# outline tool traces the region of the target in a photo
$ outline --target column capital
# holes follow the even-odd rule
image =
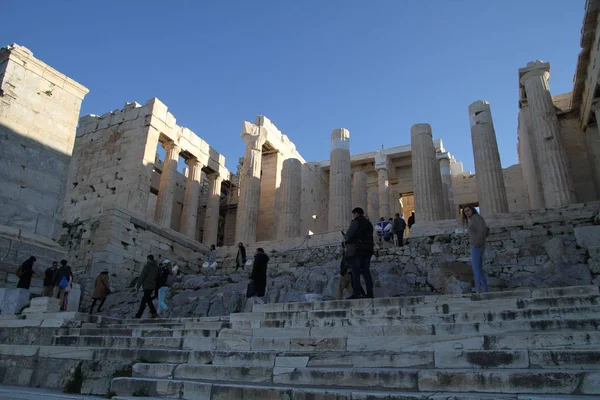
[[[550,63],[541,61],[542,60],[535,60],[537,61],[528,62],[527,66],[519,69],[519,82],[522,87],[526,81],[531,78],[539,76],[543,76],[547,81],[550,76]]]
[[[173,141],[169,141],[167,142],[162,142],[161,144],[164,149],[168,151],[173,150],[179,150],[180,148],[180,146],[176,143]]]
[[[387,171],[389,171],[389,161],[386,153],[382,150],[381,150],[377,152],[376,151],[374,161],[375,159],[375,167],[376,171],[382,170],[383,169]]]
[[[194,157],[195,158],[190,158],[185,160],[185,163],[190,167],[196,167],[198,166],[203,167],[202,163],[196,158]]]
[[[266,141],[266,130],[261,127],[246,121],[243,122],[241,137],[246,143],[247,149],[262,150],[262,146]]]
[[[219,172],[214,172],[207,174],[207,177],[212,180],[221,182],[225,179],[224,178]]]

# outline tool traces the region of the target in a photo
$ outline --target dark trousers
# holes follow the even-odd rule
[[[360,280],[361,273],[363,275],[365,280],[366,286],[366,291],[367,297],[373,298],[373,284],[372,277],[370,271],[370,263],[371,255],[360,255],[354,257],[352,261],[352,279],[353,293],[356,295],[364,292]]]
[[[153,289],[149,289],[149,290],[144,289],[143,293],[144,293],[140,306],[140,307],[136,315],[137,318],[141,318],[145,310],[146,306],[147,305],[148,305],[151,315],[154,316],[157,314],[154,306],[152,300],[152,295],[154,291]]]
[[[106,300],[106,297],[105,297],[101,299],[97,298],[93,298],[93,301],[90,309],[89,314],[92,314],[95,306],[98,301],[100,301],[100,303],[98,306],[97,312],[100,312],[102,307],[104,304]]]
[[[404,246],[404,242],[403,237],[404,231],[400,231],[395,233],[397,237],[398,246],[400,247]]]
[[[236,271],[240,268],[242,268],[242,270],[245,270],[245,264],[241,264],[241,265],[236,262],[236,266],[235,271]]]

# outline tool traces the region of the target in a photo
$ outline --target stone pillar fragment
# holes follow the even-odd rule
[[[202,166],[196,158],[186,160],[187,165],[189,166],[184,195],[183,209],[182,210],[180,229],[183,234],[196,241],[196,232],[198,208],[200,192],[201,178],[201,170]]]
[[[369,194],[368,213],[368,217],[372,223],[377,223],[379,220],[379,196],[378,192],[371,192]]]
[[[444,211],[442,193],[442,186],[440,170],[433,143],[431,127],[429,124],[414,124],[411,129],[411,140],[413,183],[415,206],[416,220],[420,222],[430,222],[444,219]]]
[[[218,173],[214,173],[208,176],[209,180],[209,187],[203,234],[203,239],[202,243],[208,246],[217,244],[218,230],[220,212],[221,186],[223,179]]]
[[[173,142],[163,143],[163,146],[166,151],[162,174],[161,174],[155,214],[155,219],[158,224],[166,228],[170,229],[173,209],[178,158],[180,151],[180,147]]]
[[[302,164],[298,159],[290,158],[283,162],[280,192],[281,213],[279,215],[279,219],[277,236],[277,240],[283,240],[300,236],[301,229],[301,197],[302,193],[301,186]]]
[[[477,183],[480,210],[483,215],[489,215],[508,212],[508,204],[502,169],[490,107],[488,101],[476,101],[469,106],[469,114],[471,130],[471,134]]]
[[[554,208],[570,204],[575,200],[572,177],[565,150],[561,141],[559,125],[548,84],[550,64],[539,61],[528,63],[527,67],[519,69],[520,83],[524,88],[526,95],[534,132],[535,143],[546,207]]]
[[[236,242],[242,242],[245,244],[254,243],[256,240],[256,231],[257,227],[260,195],[260,186],[262,155],[262,147],[266,140],[266,134],[265,129],[248,122],[244,122],[242,137],[246,143],[246,148],[240,182],[240,194],[236,218]]]
[[[330,172],[329,189],[329,201],[328,228],[330,231],[347,228],[351,221],[352,201],[351,178],[350,149],[350,139],[349,130],[342,128],[332,130],[331,137]]]
[[[438,159],[439,163],[442,182],[442,195],[444,210],[445,219],[452,219],[456,218],[457,212],[456,214],[453,195],[452,184],[452,177],[450,169],[450,155],[446,152],[438,155]]]
[[[367,196],[368,196],[367,189],[367,176],[365,172],[356,172],[353,176],[353,192],[352,196],[353,200],[352,208],[360,207],[367,213],[367,205],[368,201]]]

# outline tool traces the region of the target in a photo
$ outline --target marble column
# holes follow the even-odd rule
[[[519,163],[521,164],[523,176],[528,192],[530,209],[541,209],[545,208],[545,203],[542,184],[540,177],[539,166],[537,160],[537,156],[533,134],[533,129],[529,115],[529,108],[526,106],[522,106],[518,115],[518,149]]]
[[[206,211],[204,223],[203,238],[202,243],[208,246],[215,245],[217,244],[218,230],[220,214],[221,187],[223,179],[218,173],[214,173],[207,176],[209,181],[209,186]]]
[[[498,149],[495,131],[489,103],[481,100],[472,103],[468,109],[470,121],[471,134],[479,201],[479,205],[482,215],[487,216],[499,213],[508,213],[508,204],[500,157]]]
[[[331,231],[341,229],[347,229],[352,219],[352,200],[351,177],[350,148],[350,135],[348,130],[343,128],[333,129],[331,136],[330,170],[329,189],[329,199],[328,230]]]
[[[256,241],[256,231],[257,227],[260,195],[260,186],[262,155],[262,147],[266,140],[266,135],[265,128],[258,126],[248,122],[244,122],[242,137],[246,143],[246,148],[240,180],[241,182],[236,219],[236,242],[242,242],[247,245]]]
[[[283,161],[281,180],[280,193],[280,206],[281,212],[279,216],[277,240],[283,240],[298,237],[301,233],[301,196],[302,192],[301,187],[302,164],[298,159],[290,158]]]
[[[368,200],[367,199],[367,176],[365,172],[356,172],[353,176],[353,193],[352,195],[353,201],[352,208],[361,207],[366,213]]]
[[[442,196],[444,209],[445,219],[454,219],[456,216],[454,200],[453,196],[452,183],[452,177],[450,167],[450,156],[447,152],[438,155],[437,157],[439,162],[442,184]]]
[[[196,158],[186,160],[188,167],[188,173],[184,195],[184,199],[180,225],[181,227],[180,232],[194,240],[196,240],[196,231],[201,179],[201,170],[202,166]]]
[[[528,63],[527,67],[519,69],[520,83],[525,89],[532,122],[545,202],[547,208],[554,208],[566,205],[574,202],[575,198],[570,168],[560,136],[560,128],[548,84],[550,64],[539,61]]]
[[[167,228],[171,228],[171,223],[174,201],[174,196],[177,170],[178,158],[180,151],[180,147],[173,142],[169,142],[167,143],[163,143],[166,153],[160,180],[155,215],[155,221],[161,226]]]
[[[376,223],[378,222],[380,217],[379,214],[379,196],[378,192],[371,192],[369,194],[368,213],[368,217],[372,223]]]
[[[377,152],[375,158],[375,168],[377,172],[378,176],[379,209],[379,216],[383,217],[387,220],[391,217],[390,212],[390,207],[389,200],[390,196],[389,187],[389,177],[387,157],[383,152]]]
[[[444,219],[445,214],[443,204],[441,174],[433,143],[431,126],[428,124],[414,124],[411,129],[411,142],[413,185],[416,220],[420,222],[430,222]]]

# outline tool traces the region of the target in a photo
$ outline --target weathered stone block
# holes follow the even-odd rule
[[[30,294],[29,290],[23,289],[0,288],[0,315],[5,315],[16,314],[29,304],[29,300]]]

